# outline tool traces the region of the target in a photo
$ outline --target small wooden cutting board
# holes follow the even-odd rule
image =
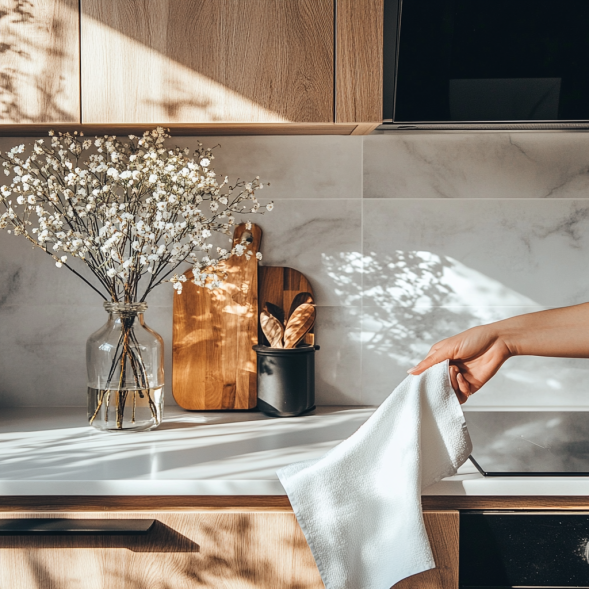
[[[198,410],[250,409],[257,405],[257,388],[256,355],[252,347],[258,343],[258,261],[254,255],[260,250],[262,230],[254,224],[249,232],[243,224],[236,227],[234,233],[234,245],[242,242],[247,233],[251,234],[248,248],[253,254],[251,258],[233,256],[223,264],[227,276],[221,287],[213,290],[192,284],[192,272],[186,274],[189,280],[184,285],[182,294],[174,295],[173,316],[173,397],[183,409]]]

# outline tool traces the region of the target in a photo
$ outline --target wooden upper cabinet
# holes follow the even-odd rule
[[[355,122],[362,123],[383,123],[383,38],[384,0],[337,0],[336,69],[335,95],[336,99],[336,122],[341,123]]]
[[[78,0],[0,0],[0,125],[25,124],[80,123],[79,83],[79,21]]]
[[[81,63],[82,119],[84,123],[130,124],[137,123],[285,123],[334,122],[334,0],[81,0]]]

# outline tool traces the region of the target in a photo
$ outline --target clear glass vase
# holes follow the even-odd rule
[[[147,303],[119,303],[105,302],[104,306],[109,315],[108,320],[104,326],[90,336],[86,346],[88,381],[88,423],[101,431],[141,431],[153,429],[160,424],[163,416],[164,394],[163,339],[145,324],[143,315],[147,307]]]

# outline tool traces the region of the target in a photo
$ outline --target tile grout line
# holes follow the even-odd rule
[[[422,201],[431,202],[449,202],[466,201],[479,202],[483,201],[504,202],[518,201],[519,202],[553,202],[574,201],[589,202],[589,197],[483,197],[479,198],[457,197],[446,198],[440,197],[364,197],[362,193],[361,200],[390,202],[401,201],[407,201],[418,202]],[[279,201],[284,202],[305,200],[303,201],[324,201],[329,202],[338,200],[353,201],[357,202],[359,198],[343,197],[273,197],[275,202]],[[362,182],[362,192],[363,190],[363,180]]]
[[[467,201],[477,202],[478,201],[508,202],[512,201],[527,202],[532,202],[536,201],[541,202],[583,201],[589,201],[589,197],[479,197],[451,197],[447,198],[441,197],[363,197],[363,200],[384,201],[412,201],[417,202],[422,201],[433,202],[431,201],[444,202]],[[325,199],[329,201],[334,199]],[[353,199],[344,199],[348,201]]]
[[[360,347],[359,352],[360,392],[360,397],[359,402],[362,403],[364,398],[363,358],[362,334],[363,332],[363,319],[364,315],[363,310],[363,290],[364,268],[363,252],[364,248],[363,240],[364,228],[364,205],[363,201],[364,193],[363,177],[364,161],[364,140],[363,137],[361,141],[360,158],[360,196],[361,200],[360,207],[360,239],[359,250],[361,257],[360,293],[359,307],[360,313]]]
[[[319,196],[317,197],[274,197],[272,200],[276,203],[277,201],[286,202],[297,200],[322,201],[330,202],[337,200],[343,200],[357,202],[360,200],[358,198],[344,197],[327,197]],[[261,200],[264,199],[269,200],[271,198],[261,197],[257,200]],[[379,200],[393,200],[391,199],[376,199]],[[482,200],[480,199],[472,199],[475,200]],[[436,199],[429,199],[432,200],[438,200]],[[409,199],[403,199],[406,200],[411,200]]]

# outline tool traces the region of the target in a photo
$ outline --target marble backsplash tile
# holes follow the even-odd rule
[[[260,194],[271,199],[310,198],[362,198],[362,137],[356,136],[344,139],[336,136],[245,136],[241,137],[205,137],[200,140],[206,146],[220,145],[215,151],[214,167],[219,176],[229,175],[231,182],[238,178],[249,180],[258,175],[266,186]],[[194,148],[198,140],[187,137],[178,137],[171,140],[174,144]]]
[[[70,304],[46,305],[41,301],[36,305],[5,305],[0,308],[1,335],[0,340],[0,406],[50,406],[85,405],[86,385],[85,354],[85,344],[87,337],[105,323],[107,315],[100,307]]]
[[[380,404],[406,375],[406,371],[427,355],[432,344],[468,328],[525,313],[540,311],[541,307],[526,306],[518,307],[461,306],[457,307],[410,308],[400,307],[389,309],[381,307],[363,307],[362,332],[363,402],[370,405]],[[584,359],[543,358],[539,357],[515,357],[507,361],[495,377],[468,401],[470,407],[492,406],[501,407],[546,406],[589,406],[589,361]]]
[[[85,342],[89,335],[101,327],[106,321],[107,315],[100,305],[6,305],[0,308],[0,406],[80,406],[86,404]],[[320,405],[358,405],[361,386],[361,346],[360,337],[361,323],[360,312],[358,308],[337,306],[317,308],[316,337],[321,349],[316,353],[316,402]],[[172,390],[172,306],[150,306],[145,315],[146,323],[163,337],[165,352],[165,403],[175,405]]]
[[[361,403],[359,394],[362,387],[361,321],[360,309],[356,307],[317,307],[316,341],[321,348],[315,353],[316,365],[316,404],[335,405],[352,405]]]
[[[301,200],[293,199],[278,202],[272,212],[256,221],[263,230],[262,245],[263,258],[262,263],[269,266],[285,266],[294,268],[302,272],[312,283],[317,304],[324,306],[359,306],[357,293],[361,286],[361,277],[356,274],[346,275],[346,279],[342,280],[348,258],[357,256],[362,246],[362,201],[351,199],[323,199]]]
[[[410,133],[400,134],[388,132],[369,136],[364,139],[364,197],[376,198],[587,198],[589,194],[589,143],[584,133],[559,133],[549,132],[517,133]]]
[[[362,198],[362,159],[363,137],[357,136],[343,138],[336,136],[258,136],[198,137],[174,136],[169,140],[170,144],[195,149],[200,141],[205,147],[214,147],[213,167],[219,177],[228,176],[231,183],[239,179],[249,181],[258,175],[265,186],[260,195],[272,199],[305,198]],[[0,151],[5,151],[20,143],[30,144],[35,138],[0,137]]]
[[[345,286],[341,285],[339,279],[328,276],[328,269],[337,270],[330,260],[343,259],[355,254],[361,250],[361,221],[362,201],[358,199],[295,199],[279,201],[272,212],[252,218],[263,229],[262,248],[264,265],[290,266],[304,273],[312,281],[318,305],[358,305],[357,296],[361,278]],[[31,247],[23,238],[8,235],[4,230],[0,234],[0,305],[78,304],[82,301],[101,304],[101,299],[84,283],[65,268],[57,269],[51,259],[38,249]],[[150,305],[172,305],[172,288],[163,284],[151,293],[148,301]],[[87,271],[84,276],[91,277]]]
[[[277,203],[274,212],[256,219],[263,229],[264,265],[288,265],[306,274],[314,286],[318,304],[317,403],[322,404],[376,404],[381,402],[434,342],[467,328],[520,313],[589,301],[589,143],[583,133],[420,134],[359,137],[249,137],[203,138],[205,144],[221,143],[215,164],[219,172],[242,177],[258,174],[271,184],[260,195]],[[0,232],[0,405],[66,405],[85,405],[85,339],[106,320],[100,299],[80,281],[22,240]],[[589,360],[514,358],[469,403],[480,406],[563,405],[589,405]],[[145,320],[165,338],[167,403],[173,403],[170,386],[171,374],[172,291],[166,284],[152,294]],[[2,138],[0,150],[19,142],[18,138]],[[179,144],[196,145],[196,138],[177,138]]]
[[[381,300],[409,306],[479,305],[525,305],[560,306],[589,301],[589,201],[582,199],[550,199],[546,200],[514,199],[472,200],[367,199],[364,203],[363,284],[363,303],[370,306]]]
[[[59,269],[40,250],[31,248],[25,240],[0,231],[0,405],[38,405],[44,402],[60,405],[83,405],[85,392],[85,340],[107,320],[101,299],[87,286],[65,268]],[[361,277],[342,286],[339,279],[329,278],[326,267],[335,273],[339,270],[330,260],[344,259],[361,250],[361,199],[281,199],[272,213],[255,218],[264,231],[262,246],[265,265],[286,265],[301,271],[312,281],[318,305],[317,338],[322,347],[317,356],[317,402],[321,404],[354,404],[361,387],[360,318],[358,294]],[[170,286],[163,284],[149,296],[145,321],[165,339],[166,403],[174,403],[171,393],[172,305],[174,295]]]

